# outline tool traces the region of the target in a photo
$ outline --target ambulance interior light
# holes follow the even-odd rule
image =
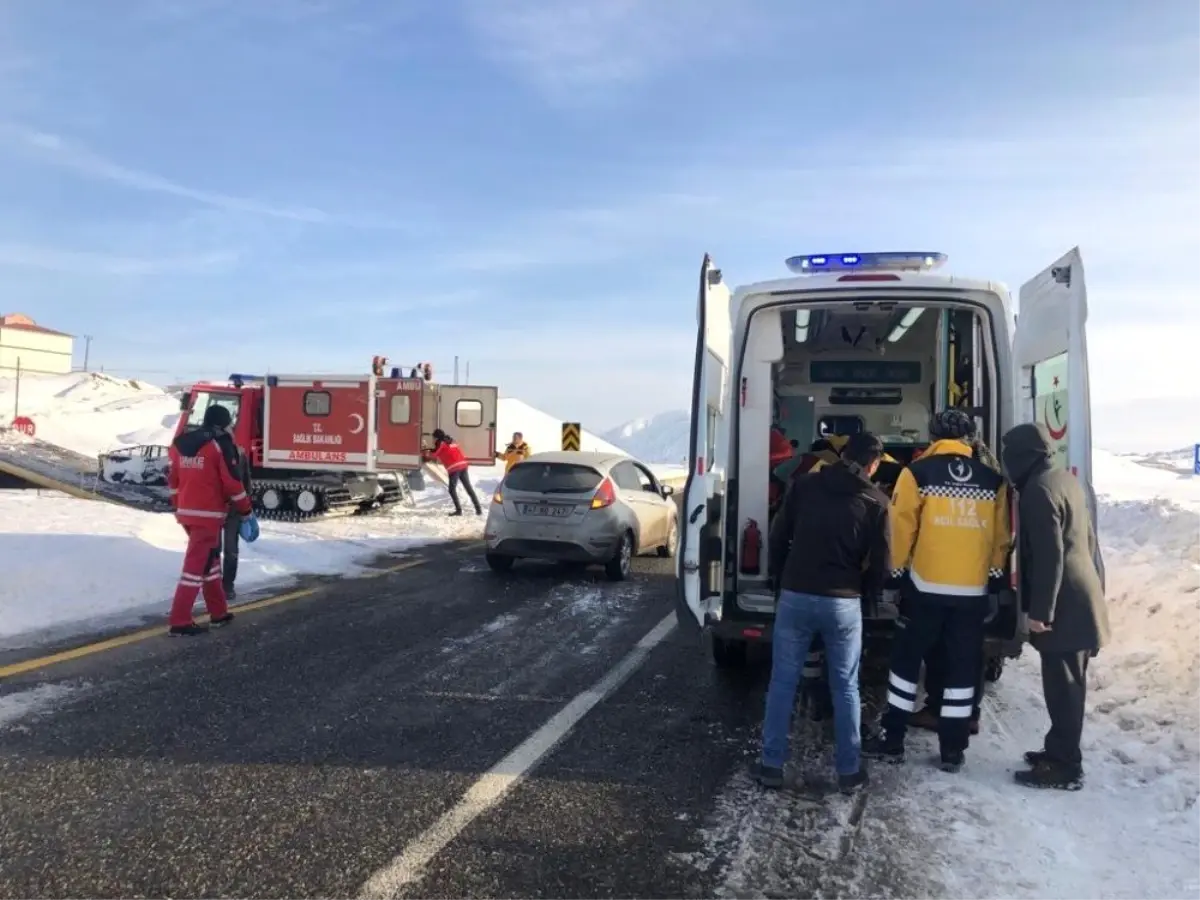
[[[894,343],[900,340],[925,311],[922,307],[913,307],[907,311],[888,336],[888,341]]]
[[[804,343],[807,339],[811,314],[809,310],[802,309],[796,311],[795,338],[796,343]]]
[[[935,252],[880,252],[874,253],[826,254],[798,255],[788,258],[785,262],[789,270],[796,274],[814,274],[841,271],[931,271],[943,265],[947,259],[947,254]]]

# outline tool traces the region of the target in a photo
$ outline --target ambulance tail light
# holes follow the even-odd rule
[[[1010,535],[1011,547],[1016,548],[1019,522],[1015,500],[1010,491],[1009,496],[1009,506],[1008,510],[1009,516]],[[1009,557],[1009,587],[1015,593],[1019,591],[1018,574],[1016,563],[1017,556],[1010,548]]]
[[[607,508],[611,506],[615,503],[616,499],[614,487],[611,479],[606,477],[598,487],[590,503],[590,509],[594,510]]]

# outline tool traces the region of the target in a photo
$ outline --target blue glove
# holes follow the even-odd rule
[[[259,524],[256,516],[253,514],[243,518],[239,526],[239,532],[242,539],[248,543],[252,543],[258,539],[260,532]]]

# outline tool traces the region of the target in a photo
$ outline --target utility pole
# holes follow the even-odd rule
[[[470,374],[470,365],[468,360],[465,364],[465,368],[464,383],[469,385],[471,383]]]
[[[457,385],[459,384],[459,357],[455,354],[454,361],[454,384]]]
[[[92,335],[84,335],[85,345],[85,352],[83,362],[83,371],[88,372],[88,367],[90,352],[90,345],[93,339]]]

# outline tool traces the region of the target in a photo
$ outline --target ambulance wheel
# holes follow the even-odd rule
[[[662,558],[672,558],[675,556],[678,542],[678,526],[676,517],[672,517],[670,521],[667,540],[665,544],[657,549],[657,555]]]
[[[713,637],[712,642],[712,656],[714,664],[721,669],[740,669],[745,667],[747,659],[747,645],[746,641],[730,640]]]
[[[1004,667],[1004,659],[1000,657],[994,657],[987,660],[984,673],[986,681],[993,683],[999,681],[1002,675]]]
[[[490,553],[486,553],[485,558],[488,566],[492,571],[500,573],[510,571],[514,565],[515,557],[505,555]]]

